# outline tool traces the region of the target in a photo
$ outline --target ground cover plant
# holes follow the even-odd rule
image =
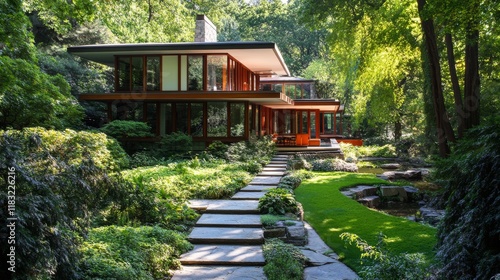
[[[401,218],[391,216],[369,209],[355,201],[341,194],[339,190],[346,187],[363,184],[364,185],[382,184],[387,183],[371,174],[365,174],[338,172],[315,172],[314,177],[303,182],[300,187],[295,190],[296,198],[303,205],[306,221],[311,224],[321,237],[333,250],[339,254],[344,262],[358,272],[362,269],[360,258],[361,254],[358,249],[353,246],[345,247],[339,235],[345,232],[349,232],[357,235],[370,244],[377,244],[378,236],[381,232],[386,235],[387,248],[395,254],[406,253],[422,253],[426,261],[430,262],[433,258],[433,248],[436,243],[436,229]]]
[[[287,244],[278,239],[268,239],[263,246],[263,253],[266,260],[266,264],[264,267],[264,271],[268,279],[277,280],[299,280],[303,279],[303,273],[306,259],[298,248],[291,244]]]

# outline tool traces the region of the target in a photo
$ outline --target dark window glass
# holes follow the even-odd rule
[[[207,128],[209,137],[227,137],[227,102],[208,102],[208,111]]]
[[[181,132],[187,134],[188,132],[188,103],[177,103],[176,106],[176,130],[177,132]]]
[[[190,132],[193,137],[202,137],[203,135],[203,103],[191,103],[190,118],[191,123],[190,126]]]
[[[193,91],[199,91],[203,90],[203,56],[199,55],[195,55],[197,56],[188,56],[188,90]]]
[[[244,103],[231,103],[230,105],[231,127],[231,136],[244,136],[245,112],[245,108]]]
[[[147,90],[150,91],[160,91],[160,57],[148,57],[147,60]]]

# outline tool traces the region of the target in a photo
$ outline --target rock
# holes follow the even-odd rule
[[[419,170],[409,170],[407,171],[391,171],[385,172],[379,175],[376,175],[380,178],[381,178],[389,180],[398,180],[402,179],[409,180],[421,180],[422,178],[422,172]]]
[[[286,233],[287,239],[287,243],[290,243],[299,246],[303,246],[308,243],[307,242],[307,232],[302,222],[296,222],[295,225],[291,226],[287,226],[287,235]]]
[[[417,188],[410,186],[405,186],[403,187],[407,195],[408,199],[408,201],[413,202],[413,201],[417,201],[419,198],[419,191]]]
[[[373,208],[377,208],[380,204],[380,197],[378,196],[370,196],[359,199],[358,201],[368,207]]]
[[[303,254],[307,259],[306,264],[309,266],[320,266],[331,263],[335,263],[337,261],[336,260],[311,250],[302,249],[301,251]]]
[[[386,197],[390,197],[399,195],[400,192],[399,191],[400,187],[392,186],[382,186],[381,188],[380,186],[381,194],[382,196]]]
[[[410,180],[421,180],[422,178],[422,171],[418,170],[409,170],[405,172],[404,173],[403,175],[405,179]]]
[[[339,262],[328,264],[322,266],[305,268],[304,273],[304,279],[309,280],[322,280],[326,279],[333,280],[350,280],[359,279],[358,275],[353,271],[349,268],[343,264]]]
[[[381,163],[380,168],[385,169],[398,169],[402,166],[400,164],[396,163],[389,163],[387,164],[382,164]]]
[[[286,236],[286,228],[284,227],[277,227],[275,228],[265,229],[264,232],[264,237],[267,238],[281,238]]]
[[[445,214],[445,210],[437,210],[433,208],[427,207],[423,207],[419,209],[421,217],[424,221],[432,225],[437,225],[442,218],[443,218]]]

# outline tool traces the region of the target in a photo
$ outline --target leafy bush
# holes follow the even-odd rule
[[[252,135],[248,141],[244,141],[230,144],[227,150],[226,155],[226,159],[233,162],[239,161],[240,162],[246,162],[252,160],[256,161],[263,165],[269,161],[275,152],[275,145],[270,136],[265,136],[258,138]]]
[[[72,279],[78,278],[78,256],[75,249],[94,215],[108,204],[120,190],[120,184],[107,173],[118,169],[126,158],[123,151],[114,141],[109,139],[103,133],[76,132],[68,129],[64,132],[35,128],[20,131],[12,130],[2,132],[0,139],[0,184],[7,185],[8,176],[15,176],[15,183],[16,249],[16,257],[19,261],[16,265],[16,278],[21,279],[43,279],[47,278]],[[9,199],[6,187],[0,191],[0,219],[6,221],[8,216],[6,212]],[[0,249],[2,257],[8,254],[7,228],[3,227],[0,231]],[[0,267],[6,270],[3,258]]]
[[[214,141],[207,147],[206,152],[215,158],[220,159],[226,159],[226,154],[228,150],[228,145],[225,144],[220,141]]]
[[[292,191],[298,187],[301,184],[302,180],[299,176],[294,176],[293,174],[289,174],[291,175],[283,176],[278,185],[278,188],[282,188],[287,189]]]
[[[386,157],[388,158],[397,156],[396,149],[393,145],[388,144],[381,146],[374,146],[376,145],[368,146],[353,146],[352,144],[344,143],[340,143],[340,146],[345,158],[355,160],[362,157]]]
[[[438,250],[437,255],[442,261],[444,265],[441,272],[443,278],[451,279],[457,277],[464,279],[489,279],[500,272],[500,244],[498,240],[500,233],[500,190],[499,186],[500,178],[500,146],[498,142],[500,135],[500,124],[495,124],[471,129],[465,138],[457,144],[450,158],[437,162],[436,179],[444,188],[443,198],[447,211],[438,231]]]
[[[260,212],[265,214],[282,215],[289,213],[295,214],[299,214],[300,210],[300,206],[293,195],[288,191],[284,189],[280,188],[276,188],[268,191],[263,197],[259,199],[259,203],[258,205]]]
[[[360,258],[368,263],[363,263],[363,267],[359,274],[363,279],[377,279],[384,280],[403,279],[412,280],[425,279],[430,276],[428,266],[424,260],[425,259],[423,255],[418,253],[410,254],[404,253],[396,255],[390,253],[384,246],[386,237],[380,234],[378,243],[376,246],[372,246],[355,234],[345,232],[340,235],[341,239],[350,245],[355,245],[362,253]]]
[[[358,166],[354,163],[349,163],[337,158],[332,158],[334,159],[319,159],[311,161],[312,169],[314,171],[336,171],[357,172],[358,170]]]
[[[266,264],[264,267],[264,271],[268,279],[273,280],[299,280],[303,279],[303,273],[306,259],[299,249],[293,245],[284,243],[284,242],[278,239],[268,239],[263,246],[263,252],[266,260]]]
[[[148,124],[143,122],[122,120],[114,120],[109,123],[103,126],[100,130],[108,135],[117,139],[137,137],[152,137],[151,129]]]
[[[186,240],[186,236],[172,231],[163,229],[159,227],[140,227],[136,228],[126,227],[109,226],[92,229],[89,233],[88,238],[83,244],[80,249],[82,255],[81,266],[83,270],[83,279],[128,279],[132,280],[139,279],[164,279],[171,274],[169,271],[180,267],[178,257],[185,252],[192,249],[192,245]]]
[[[133,154],[130,158],[130,167],[132,168],[144,166],[152,166],[159,165],[167,163],[166,162],[164,158],[158,158],[152,155],[148,152],[142,151],[141,152],[137,152]]]

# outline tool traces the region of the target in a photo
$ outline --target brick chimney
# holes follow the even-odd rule
[[[196,19],[195,34],[194,42],[217,42],[217,30],[214,24],[204,15],[198,15]]]

